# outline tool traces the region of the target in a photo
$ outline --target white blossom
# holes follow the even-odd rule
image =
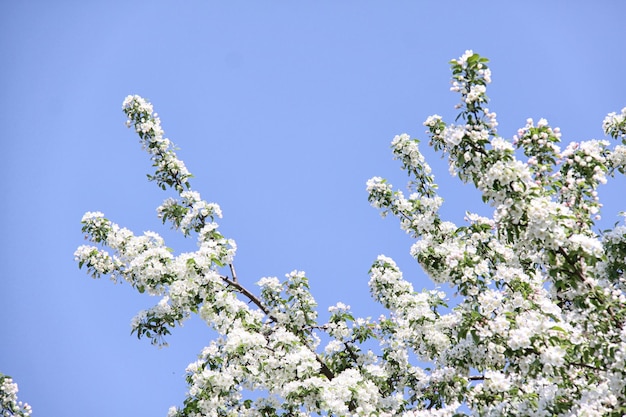
[[[237,415],[451,416],[461,413],[490,416],[582,416],[623,414],[626,401],[626,332],[622,323],[626,313],[626,226],[619,225],[598,235],[594,222],[601,208],[596,188],[626,168],[626,147],[599,140],[572,142],[560,149],[561,130],[530,118],[511,141],[496,134],[496,114],[486,108],[491,74],[487,60],[470,50],[451,62],[453,73],[452,90],[460,94],[458,124],[446,124],[440,115],[429,116],[424,123],[431,145],[447,156],[451,174],[476,187],[485,202],[494,207],[492,218],[468,212],[461,227],[440,217],[443,202],[418,141],[405,133],[393,137],[391,150],[411,179],[406,191],[397,189],[381,177],[372,177],[366,184],[370,205],[398,218],[400,225],[414,240],[409,251],[437,287],[417,291],[415,276],[406,277],[391,256],[379,255],[369,270],[370,295],[387,311],[377,319],[360,317],[343,301],[328,307],[327,323],[318,322],[318,308],[305,273],[294,269],[281,280],[275,277],[238,277],[233,264],[237,245],[219,230],[220,206],[205,200],[189,185],[190,173],[176,155],[151,104],[140,96],[127,96],[122,107],[155,167],[151,180],[178,195],[167,198],[157,210],[158,217],[198,243],[195,251],[176,254],[155,231],[137,235],[105,218],[102,212],[88,212],[82,217],[83,231],[90,244],[79,246],[73,256],[95,278],[105,275],[128,282],[134,289],[160,298],[153,307],[140,312],[131,320],[132,332],[162,346],[164,337],[194,313],[207,323],[216,335],[187,368],[188,393],[183,408],[170,407],[167,417]],[[616,138],[626,136],[626,107],[620,114],[610,113],[602,124],[606,134]],[[0,390],[12,405],[16,389],[6,377]],[[257,278],[258,294],[245,286]]]

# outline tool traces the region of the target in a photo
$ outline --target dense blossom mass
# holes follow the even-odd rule
[[[0,373],[0,416],[5,417],[29,417],[32,412],[30,405],[18,400],[17,396],[18,390],[18,386],[11,377]]]
[[[496,113],[488,109],[487,85],[492,81],[487,59],[468,51],[452,62],[452,90],[460,95],[456,123],[446,123],[440,115],[429,116],[424,123],[430,144],[448,158],[450,173],[464,182],[473,184],[493,210],[491,219],[467,212],[465,225],[456,225],[439,217],[438,210],[442,202],[431,170],[419,149],[419,141],[405,134],[394,137],[391,150],[411,179],[406,194],[378,176],[366,182],[371,205],[398,218],[402,229],[416,239],[409,251],[440,289],[448,285],[461,301],[449,306],[449,295],[439,290],[416,291],[391,258],[381,255],[371,266],[369,285],[373,298],[389,311],[379,318],[358,318],[342,302],[330,308],[329,321],[320,324],[305,272],[292,271],[281,280],[275,277],[259,278],[256,292],[247,288],[234,272],[235,242],[218,232],[219,205],[205,201],[190,185],[191,174],[177,157],[151,104],[139,96],[127,96],[122,107],[156,169],[150,180],[176,193],[158,208],[158,217],[197,241],[197,251],[175,255],[159,235],[150,231],[138,236],[95,211],[82,218],[83,231],[92,243],[77,248],[75,260],[95,278],[105,275],[160,298],[153,308],[141,312],[132,321],[133,332],[161,346],[172,329],[193,314],[199,315],[218,335],[187,368],[187,397],[179,407],[172,407],[167,416],[467,416],[621,416],[626,414],[626,225],[599,233],[595,226],[600,214],[598,187],[626,169],[626,109],[608,115],[602,125],[607,135],[622,142],[614,147],[607,139],[570,143],[561,148],[561,132],[543,120],[528,120],[511,141],[498,135]]]

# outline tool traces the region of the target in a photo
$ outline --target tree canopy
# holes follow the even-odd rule
[[[409,251],[436,285],[447,284],[460,301],[450,304],[450,295],[439,289],[416,291],[390,257],[379,256],[370,267],[370,295],[389,312],[377,319],[356,317],[342,302],[330,307],[330,319],[321,324],[305,272],[292,271],[284,279],[262,278],[253,290],[235,272],[236,243],[218,231],[221,207],[205,200],[190,186],[191,175],[177,155],[150,103],[140,96],[127,96],[122,107],[154,165],[149,179],[174,194],[157,209],[160,219],[199,243],[196,251],[176,255],[155,232],[137,235],[95,211],[84,214],[81,227],[91,244],[78,247],[74,258],[93,277],[110,276],[113,281],[126,281],[138,291],[160,297],[158,304],[133,318],[133,334],[162,346],[171,330],[193,314],[200,316],[218,335],[187,368],[188,395],[180,407],[171,407],[167,416],[306,416],[310,415],[419,416],[505,415],[510,416],[622,416],[626,411],[626,300],[625,296],[626,226],[617,224],[612,230],[595,230],[601,205],[596,190],[612,176],[626,173],[626,108],[605,118],[602,129],[619,144],[600,139],[569,143],[561,150],[561,132],[542,119],[535,123],[530,118],[511,141],[498,135],[496,114],[488,109],[487,90],[491,77],[487,59],[469,50],[451,62],[453,90],[460,95],[457,118],[450,124],[435,114],[424,121],[430,145],[447,158],[451,174],[476,187],[485,203],[495,208],[491,218],[467,212],[465,224],[460,226],[439,217],[441,203],[434,177],[419,148],[419,141],[404,133],[395,137],[390,147],[409,177],[407,191],[398,190],[380,176],[367,181],[368,201],[383,214],[398,217],[402,229],[416,239]]]

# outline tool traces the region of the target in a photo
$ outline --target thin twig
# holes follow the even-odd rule
[[[222,276],[222,280],[228,285],[234,287],[239,292],[248,298],[253,303],[268,317],[274,322],[279,322],[276,318],[271,315],[269,310],[261,302],[258,298],[235,280],[235,278],[229,279],[228,277]],[[334,374],[326,364],[319,354],[312,349],[305,341],[301,339],[302,343],[315,355],[317,361],[320,365],[321,373],[330,380],[334,379]],[[233,271],[233,276],[236,277],[234,274],[234,268],[231,263],[231,271]]]
[[[277,321],[271,315],[269,310],[262,303],[258,298],[244,287],[238,283],[236,279],[236,274],[233,279],[229,279],[229,277],[223,276],[221,277],[224,282],[228,285],[233,287],[239,292],[245,296],[257,306],[263,313],[269,317],[274,321]],[[234,272],[234,268],[231,263],[231,271]]]

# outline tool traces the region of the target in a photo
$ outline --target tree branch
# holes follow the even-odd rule
[[[233,271],[233,279],[229,279],[228,277],[224,276],[221,277],[226,284],[235,288],[235,290],[239,292],[249,299],[254,304],[273,322],[278,323],[278,321],[262,303],[256,296],[236,281],[236,276],[234,273],[234,268],[231,263],[231,271]],[[317,361],[320,365],[321,373],[330,380],[334,379],[334,374],[326,364],[318,353],[309,346],[302,338],[301,341],[315,356]]]
[[[227,285],[235,288],[235,290],[239,292],[245,296],[261,310],[266,315],[271,318],[273,322],[277,320],[272,316],[271,316],[270,312],[254,294],[247,290],[247,289],[237,282],[236,275],[233,274],[233,279],[229,279],[229,277],[225,276],[221,276],[222,279]],[[231,263],[231,271],[234,272],[234,268]]]
[[[230,263],[229,266],[232,275],[233,281],[233,282],[237,283],[237,276],[235,271],[234,264],[232,263]]]

